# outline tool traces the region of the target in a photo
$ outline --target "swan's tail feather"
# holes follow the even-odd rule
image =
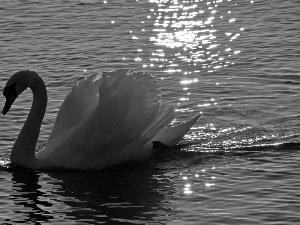
[[[199,114],[197,115],[188,121],[180,124],[176,126],[172,127],[167,127],[163,129],[159,132],[156,135],[152,140],[153,141],[158,141],[164,144],[164,145],[171,146],[178,144],[183,137],[198,120],[201,116],[203,114]]]
[[[174,107],[163,102],[156,116],[153,121],[147,128],[142,135],[142,136],[146,137],[150,140],[161,130],[169,124],[175,117]]]

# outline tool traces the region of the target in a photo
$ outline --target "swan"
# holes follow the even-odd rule
[[[59,110],[46,146],[43,150],[36,153],[35,149],[39,136],[41,124],[45,114],[47,105],[47,92],[45,84],[41,77],[35,71],[25,70],[14,73],[7,82],[3,91],[6,101],[2,112],[4,116],[10,109],[16,98],[29,87],[33,94],[33,102],[28,117],[13,146],[10,157],[11,163],[33,169],[39,169],[47,167],[62,167],[70,169],[89,170],[99,170],[129,161],[144,159],[151,155],[155,143],[160,143],[169,146],[176,145],[202,115],[198,114],[188,121],[173,127],[166,126],[175,118],[174,107],[161,101],[161,93],[160,86],[156,78],[149,73],[132,71],[127,69],[121,69],[110,72],[106,72],[101,75],[95,74],[78,81],[67,94]]]

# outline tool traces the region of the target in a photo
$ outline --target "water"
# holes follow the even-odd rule
[[[25,68],[37,71],[43,78],[47,85],[49,100],[47,111],[42,127],[39,143],[46,142],[58,110],[66,93],[78,79],[93,73],[120,68],[129,68],[148,71],[156,75],[161,82],[164,99],[176,106],[178,123],[201,111],[203,116],[179,146],[164,151],[142,162],[135,162],[99,172],[59,171],[31,171],[9,165],[8,157],[15,139],[27,116],[31,103],[31,93],[27,91],[17,99],[8,115],[0,117],[1,151],[0,180],[0,224],[96,224],[100,223],[123,224],[298,224],[300,220],[299,211],[299,178],[300,122],[299,99],[300,95],[299,52],[299,2],[292,0],[281,2],[267,1],[205,1],[154,1],[116,1],[4,1],[0,5],[0,18],[1,88],[12,73]],[[3,96],[0,105],[4,104]]]

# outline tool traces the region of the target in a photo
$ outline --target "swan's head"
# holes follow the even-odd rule
[[[17,97],[25,90],[29,87],[30,87],[36,76],[38,76],[36,72],[28,70],[24,70],[16,73],[12,75],[10,79],[7,82],[4,89],[3,94],[6,98],[5,106],[4,107],[2,112],[4,116],[7,112],[8,112],[11,106]]]

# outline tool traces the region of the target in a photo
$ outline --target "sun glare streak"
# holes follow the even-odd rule
[[[218,9],[219,5],[229,3],[221,0],[209,2],[198,0],[148,0],[155,6],[150,9],[150,14],[146,17],[154,21],[153,35],[149,38],[154,45],[164,49],[164,54],[152,53],[166,60],[159,60],[149,59],[161,65],[158,67],[181,67],[180,63],[173,64],[168,62],[171,60],[167,57],[174,57],[183,63],[187,63],[191,66],[199,66],[205,69],[210,68],[210,72],[214,71],[231,64],[230,60],[231,54],[226,50],[231,48],[226,46],[221,38],[228,37],[228,41],[233,41],[241,35],[237,32],[243,31],[243,27],[238,30],[232,29],[232,25],[236,20],[232,11],[224,11]],[[234,55],[241,52],[238,50],[234,50]],[[166,70],[163,72],[175,72],[172,70]]]

